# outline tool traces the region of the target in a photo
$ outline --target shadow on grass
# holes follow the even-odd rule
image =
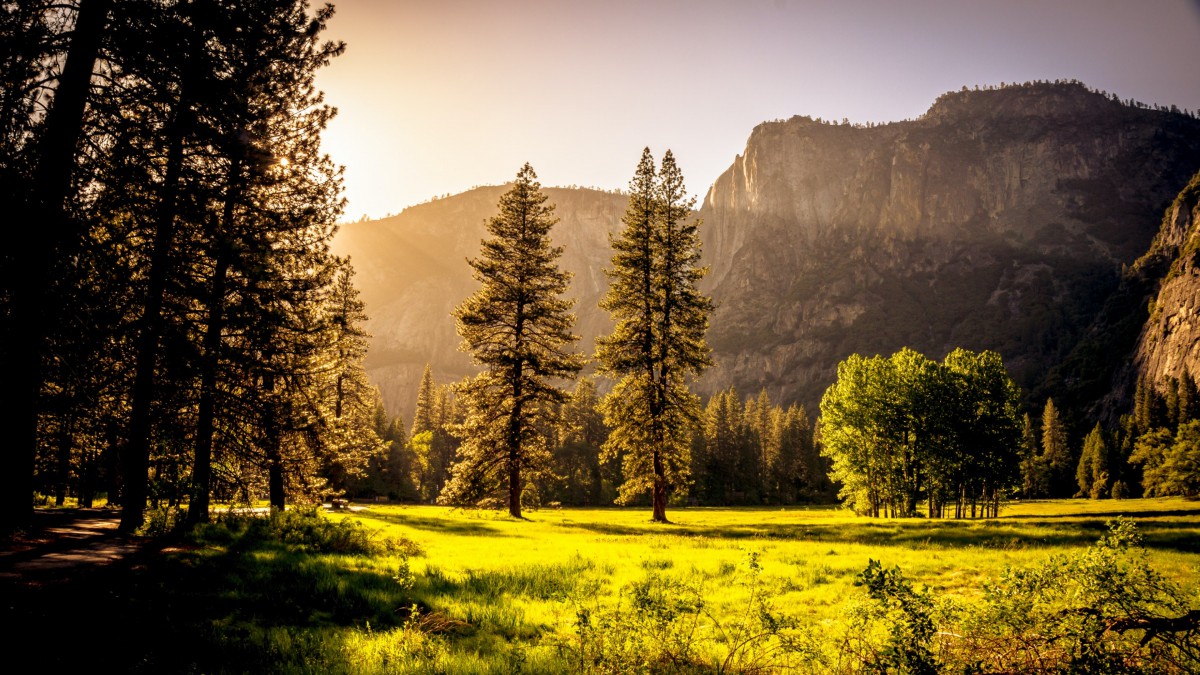
[[[485,535],[491,537],[509,537],[520,536],[503,531],[484,522],[432,517],[404,513],[398,514],[387,514],[360,512],[355,517],[362,519],[369,519],[429,531],[457,535]]]
[[[1082,518],[1114,518],[1122,516],[1132,517],[1140,519],[1145,518],[1180,517],[1200,517],[1200,503],[1194,505],[1176,509],[1137,511],[1110,511],[1055,514],[1021,515],[1001,515],[998,519],[1043,520],[1077,519]]]
[[[411,594],[390,575],[355,567],[354,556],[320,555],[288,551],[282,547],[258,544],[217,549],[185,546],[177,553],[145,557],[129,567],[113,568],[39,587],[23,586],[2,589],[6,599],[0,612],[6,626],[6,641],[35,657],[47,672],[68,672],[77,668],[131,673],[324,672],[337,669],[344,641],[352,628],[400,626],[414,604]]]
[[[720,540],[772,539],[883,546],[956,549],[961,548],[1012,549],[1072,546],[1086,547],[1094,543],[1106,529],[1107,519],[1090,517],[1098,514],[1088,514],[1089,518],[1063,521],[1040,522],[1042,518],[1027,518],[1023,522],[992,520],[930,521],[919,519],[846,521],[835,524],[782,524],[772,523],[715,527],[675,526],[666,531],[610,523],[564,522],[561,527],[579,529],[607,536],[635,536],[663,534]],[[1169,550],[1192,553],[1200,552],[1200,522],[1165,522],[1135,518],[1147,549]]]

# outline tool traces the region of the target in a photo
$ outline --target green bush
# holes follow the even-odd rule
[[[418,544],[406,538],[389,537],[366,527],[361,522],[348,520],[333,521],[325,518],[315,507],[282,511],[274,510],[267,516],[231,513],[220,516],[216,523],[197,528],[193,535],[199,542],[250,547],[274,544],[293,552],[380,555],[421,556],[423,552]]]

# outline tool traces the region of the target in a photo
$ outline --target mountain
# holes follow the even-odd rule
[[[967,90],[944,95],[918,120],[867,127],[832,124],[801,117],[756,126],[744,151],[710,189],[700,211],[706,259],[713,268],[707,285],[718,304],[710,334],[718,366],[704,381],[708,391],[733,384],[745,393],[765,387],[774,399],[815,404],[834,376],[836,364],[851,353],[888,354],[906,345],[937,359],[957,346],[1000,351],[1016,380],[1029,392],[1045,392],[1048,373],[1074,351],[1120,285],[1122,266],[1133,263],[1151,245],[1164,209],[1200,166],[1200,121],[1188,115],[1124,103],[1075,83],[1041,83],[986,90]]]
[[[1157,256],[1171,262],[1148,311],[1150,315],[1140,335],[1132,361],[1138,374],[1151,382],[1159,383],[1168,378],[1180,378],[1186,369],[1194,378],[1200,375],[1200,174],[1197,174],[1168,209],[1162,227],[1149,256]]]
[[[1040,83],[944,94],[917,120],[870,126],[834,124],[803,117],[761,124],[752,131],[744,151],[709,190],[700,210],[705,263],[712,268],[704,286],[717,303],[709,334],[717,364],[696,386],[705,395],[733,384],[744,395],[766,388],[775,402],[804,402],[812,413],[840,360],[852,353],[889,354],[906,345],[939,359],[955,346],[998,351],[1035,406],[1048,395],[1073,395],[1081,410],[1109,392],[1113,375],[1131,355],[1144,322],[1148,296],[1161,276],[1153,265],[1139,263],[1155,240],[1164,211],[1200,166],[1200,121],[1188,115],[1126,103],[1075,83]],[[390,219],[344,225],[334,241],[335,252],[351,256],[371,319],[368,369],[392,412],[410,418],[421,370],[430,362],[439,381],[453,381],[474,371],[461,351],[449,311],[476,288],[465,259],[477,255],[484,228],[506,186],[493,186],[415,206]],[[554,229],[564,268],[572,272],[582,351],[591,353],[594,337],[609,328],[607,316],[595,305],[606,287],[607,235],[617,228],[627,199],[621,194],[585,189],[545,188],[562,221]],[[1144,349],[1146,364],[1165,362]],[[1172,296],[1184,304],[1190,286]]]
[[[399,215],[380,220],[342,224],[332,245],[335,253],[352,258],[357,284],[370,317],[366,327],[372,336],[365,366],[372,381],[379,386],[388,410],[411,421],[418,386],[425,364],[429,363],[438,382],[456,381],[475,372],[468,354],[460,351],[451,310],[478,287],[466,259],[478,256],[481,240],[486,236],[485,221],[496,214],[498,200],[510,185],[482,187],[406,209]],[[628,198],[623,195],[591,189],[543,188],[561,221],[552,230],[553,243],[564,248],[560,266],[574,275],[571,287],[579,320],[575,332],[581,335],[580,350],[590,356],[595,336],[612,328],[607,316],[596,307],[608,284],[602,270],[609,260],[608,233],[616,231]]]

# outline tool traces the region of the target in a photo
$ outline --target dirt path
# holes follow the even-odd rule
[[[38,509],[34,515],[34,525],[29,534],[13,543],[0,548],[0,581],[40,585],[64,581],[81,572],[97,570],[126,559],[141,549],[146,540],[118,533],[119,513],[102,509]]]

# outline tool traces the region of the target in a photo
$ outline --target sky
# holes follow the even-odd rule
[[[347,43],[346,52],[318,73],[317,85],[340,112],[322,136],[323,149],[345,169],[346,220],[383,217],[432,198],[510,181],[525,162],[531,162],[543,185],[626,189],[644,146],[658,157],[671,148],[691,192],[699,198],[742,150],[754,125],[800,115],[855,122],[887,122],[920,117],[940,94],[967,86],[1073,78],[1097,89],[1147,103],[1200,110],[1200,0],[449,0],[333,0],[336,11],[324,36]]]

